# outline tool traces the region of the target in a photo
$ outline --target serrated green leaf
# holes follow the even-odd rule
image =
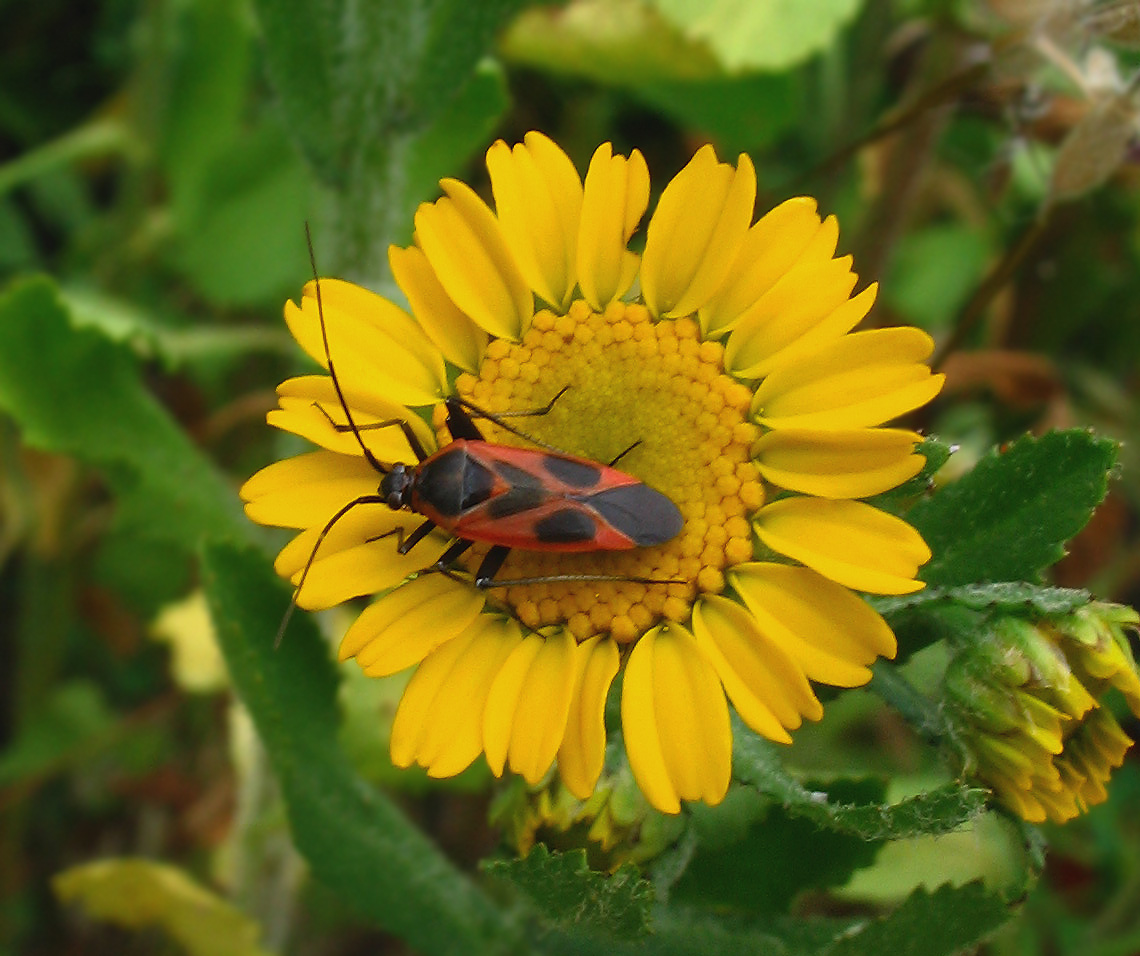
[[[704,42],[728,70],[785,70],[826,49],[855,17],[862,5],[862,0],[776,0],[669,0],[652,0],[653,4],[688,37]]]
[[[951,784],[905,799],[895,804],[833,802],[825,792],[809,791],[784,768],[774,745],[756,736],[734,717],[734,771],[737,778],[780,801],[791,815],[805,818],[822,827],[855,835],[865,840],[887,840],[919,835],[950,832],[972,819],[984,809],[987,791]]]
[[[1022,582],[997,582],[986,584],[974,584],[947,588],[929,587],[909,595],[869,598],[869,603],[889,621],[901,613],[934,605],[955,603],[977,610],[995,609],[1016,610],[1031,610],[1046,616],[1069,613],[1089,603],[1091,596],[1086,590],[1043,586]]]
[[[929,491],[933,477],[949,459],[952,447],[936,438],[927,437],[915,447],[915,452],[924,456],[925,462],[919,473],[899,486],[883,493],[867,499],[868,503],[883,510],[897,514],[909,510],[915,500]]]
[[[654,898],[652,886],[640,878],[636,867],[628,863],[609,876],[590,870],[584,849],[555,854],[540,844],[521,860],[491,861],[484,864],[485,871],[512,884],[530,899],[534,906],[553,925],[618,939],[636,939],[649,932],[649,910]]]
[[[923,889],[916,890],[889,916],[857,924],[821,952],[829,956],[882,956],[885,952],[895,956],[949,956],[981,941],[1010,918],[1012,912],[1000,895],[988,890],[978,882],[959,887],[943,886],[931,893]]]
[[[424,954],[497,953],[518,943],[502,914],[381,793],[368,789],[352,771],[336,742],[336,675],[325,646],[309,617],[295,615],[278,651],[273,646],[275,628],[287,601],[286,591],[259,552],[222,543],[208,543],[203,550],[203,580],[232,681],[254,719],[283,791],[294,839],[316,876],[356,911],[368,916]]]
[[[120,521],[153,539],[170,542],[190,554],[204,537],[247,542],[257,540],[251,524],[243,516],[234,490],[144,387],[132,356],[94,330],[73,328],[50,280],[38,278],[22,281],[0,299],[0,406],[18,422],[25,442],[34,447],[69,454],[103,469],[119,495]]]
[[[983,581],[1037,581],[1042,571],[1064,556],[1063,544],[1083,528],[1106,493],[1109,473],[1116,459],[1117,444],[1076,429],[1020,439],[1003,451],[992,451],[968,474],[930,498],[918,503],[910,512],[907,520],[921,533],[933,552],[933,559],[919,571],[928,584],[953,586]]]

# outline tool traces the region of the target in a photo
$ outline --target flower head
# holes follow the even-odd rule
[[[925,363],[933,342],[913,327],[852,332],[875,300],[874,284],[856,295],[850,256],[837,257],[838,226],[807,198],[791,199],[752,223],[757,180],[747,156],[726,165],[706,145],[662,192],[639,255],[629,246],[649,202],[649,176],[641,154],[615,155],[608,143],[596,150],[583,181],[566,155],[542,134],[532,133],[512,148],[499,141],[487,153],[495,210],[461,182],[443,180],[444,197],[416,212],[414,245],[390,250],[391,267],[411,311],[344,281],[320,281],[329,350],[360,437],[378,462],[416,462],[402,430],[377,424],[402,418],[427,454],[450,443],[442,401],[455,395],[496,416],[542,409],[558,396],[544,415],[476,422],[488,441],[533,448],[547,446],[617,467],[667,496],[683,516],[680,534],[655,547],[575,553],[514,548],[496,575],[499,586],[477,590],[464,575],[483,562],[489,545],[479,537],[451,574],[428,573],[451,539],[438,528],[403,555],[395,542],[418,526],[416,516],[390,510],[376,492],[379,477],[351,432],[329,376],[309,375],[283,382],[270,423],[315,441],[319,450],[268,466],[242,488],[251,519],[300,531],[277,558],[277,571],[297,585],[319,540],[297,603],[319,609],[359,595],[381,594],[347,632],[339,652],[376,677],[416,667],[396,715],[390,748],[397,765],[421,764],[437,777],[457,773],[483,753],[496,775],[508,768],[536,784],[555,762],[570,793],[587,800],[601,775],[606,744],[605,703],[620,671],[623,737],[634,778],[653,807],[675,813],[683,800],[720,801],[731,774],[729,700],[750,727],[775,741],[823,711],[809,681],[849,687],[868,681],[870,662],[896,651],[891,629],[853,590],[899,595],[922,587],[915,574],[931,553],[911,526],[861,500],[897,486],[922,469],[917,433],[882,425],[932,399],[942,384]],[[302,347],[327,368],[314,283],[298,305],[286,304],[286,320]]]
[[[1095,602],[1057,619],[1032,621],[1016,616],[998,618],[987,641],[962,649],[952,660],[944,677],[952,722],[964,747],[968,769],[994,789],[1001,802],[1029,822],[1065,822],[1108,798],[1105,785],[1132,742],[1102,700],[1109,688],[1120,690],[1133,713],[1140,715],[1140,679],[1124,630],[1140,622],[1135,609]]]

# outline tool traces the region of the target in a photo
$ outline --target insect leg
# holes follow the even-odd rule
[[[422,462],[429,456],[408,422],[403,419],[391,419],[373,423],[359,424],[344,424],[336,422],[325,408],[319,402],[313,402],[313,407],[317,408],[326,418],[333,429],[338,432],[350,432],[357,433],[367,430],[373,430],[396,426],[400,427],[411,449],[416,456],[417,460]]]
[[[431,532],[436,526],[434,522],[430,520],[425,520],[405,539],[402,534],[402,528],[398,530],[401,532],[397,550],[399,554],[404,555],[408,553],[411,549]]]
[[[506,545],[496,545],[491,547],[482,560],[475,574],[474,583],[476,588],[484,589],[492,585],[494,576],[501,568],[510,550]]]
[[[617,455],[608,463],[609,467],[613,467],[619,461],[642,443],[642,439],[638,439],[631,444]]]
[[[506,580],[492,579],[481,581],[476,579],[476,586],[484,589],[520,585],[566,582],[596,582],[615,581],[648,584],[686,584],[691,583],[684,579],[667,579],[614,575],[590,574],[565,574],[519,578]]]

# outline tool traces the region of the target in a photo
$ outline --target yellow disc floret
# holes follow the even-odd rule
[[[494,415],[539,409],[566,388],[547,413],[508,421],[531,438],[564,452],[607,463],[621,456],[614,466],[670,497],[685,519],[681,533],[667,544],[634,550],[577,554],[513,550],[495,580],[582,575],[614,575],[615,581],[559,581],[492,588],[492,596],[530,628],[564,622],[579,641],[607,632],[620,642],[630,642],[664,619],[686,621],[697,593],[722,591],[726,567],[751,559],[753,552],[749,517],[764,501],[763,486],[749,453],[759,431],[748,419],[751,391],[723,373],[723,348],[718,342],[701,342],[697,324],[689,318],[654,322],[643,305],[615,302],[599,314],[579,299],[564,317],[540,310],[519,344],[500,339],[489,344],[478,377],[464,373],[455,384],[459,395]],[[526,441],[489,420],[476,422],[488,441],[528,447]],[[477,545],[464,561],[473,570],[488,548]],[[440,407],[435,423],[442,443],[449,441]],[[673,583],[645,584],[628,578],[649,578]]]

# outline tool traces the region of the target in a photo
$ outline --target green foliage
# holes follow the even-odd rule
[[[429,840],[380,793],[365,790],[336,745],[335,672],[311,620],[296,614],[278,650],[273,647],[275,624],[286,604],[285,592],[259,553],[229,544],[208,543],[203,550],[203,575],[211,610],[233,682],[257,724],[285,798],[294,839],[316,875],[353,907],[425,953],[506,952],[514,936],[505,918],[479,890],[449,864]]]
[[[462,0],[157,0],[149,4],[43,2],[10,9],[0,59],[0,413],[0,723],[7,732],[0,748],[0,951],[123,950],[126,927],[165,932],[189,952],[344,952],[402,944],[420,953],[881,955],[972,951],[1025,904],[987,952],[1109,956],[1136,951],[1137,768],[1126,760],[1104,805],[1063,829],[1025,826],[986,810],[988,792],[949,777],[934,745],[948,736],[938,687],[944,637],[970,635],[992,614],[1063,615],[1098,597],[1135,599],[1140,429],[1135,371],[1140,353],[1140,207],[1132,181],[1115,173],[1137,116],[1128,98],[1107,100],[1092,66],[1112,60],[1128,84],[1127,26],[1098,15],[1005,24],[998,4],[984,23],[953,2],[581,0],[552,5]],[[593,840],[590,850],[501,859],[483,820],[493,777],[483,761],[447,783],[393,767],[386,746],[402,684],[343,678],[310,616],[297,613],[279,651],[271,640],[289,598],[265,556],[275,538],[245,521],[234,489],[256,467],[293,448],[263,424],[275,384],[295,370],[298,352],[280,323],[281,304],[310,276],[303,224],[311,221],[321,270],[385,289],[387,244],[409,241],[416,204],[436,198],[441,176],[459,175],[489,197],[476,157],[498,135],[514,142],[529,128],[547,131],[581,161],[604,140],[645,153],[657,191],[706,138],[724,159],[749,150],[759,174],[758,213],[788,195],[811,194],[841,221],[840,252],[883,291],[867,326],[915,323],[934,332],[951,378],[938,402],[906,424],[928,432],[921,474],[868,503],[913,522],[934,549],[919,593],[869,599],[899,637],[899,658],[876,663],[866,693],[816,687],[827,714],[784,749],[734,724],[734,786],[719,807],[687,806],[663,825],[630,792],[606,805],[617,837],[644,852],[662,832],[675,842],[641,871],[592,872],[585,862],[628,847],[598,849],[588,816],[558,835]],[[168,651],[147,638],[158,610],[200,584],[205,587],[233,687],[189,694],[171,677]],[[63,866],[121,845],[144,846],[163,862],[119,861],[67,870],[54,886],[96,921],[62,923],[46,889]],[[1027,116],[1018,89],[1045,89],[1041,115]],[[1117,462],[1123,479],[1090,528]],[[1040,36],[1050,38],[1051,73],[1038,69]],[[1054,878],[1036,883],[1048,844]],[[1099,132],[1114,149],[1089,150]]]
[[[864,836],[838,822],[832,826],[821,826],[793,803],[783,806],[762,800],[757,794],[741,789],[715,810],[693,808],[697,842],[691,858],[672,892],[675,898],[688,902],[701,902],[750,913],[775,915],[786,912],[801,893],[843,886],[855,872],[873,864],[882,841]],[[827,800],[835,810],[855,809],[855,804],[839,803],[846,800],[883,801],[883,783],[874,781],[836,781],[828,785],[828,793],[817,792],[813,796]]]
[[[435,189],[435,181],[455,160],[482,144],[505,103],[501,84],[485,73],[472,80],[477,64],[506,18],[521,7],[521,0],[472,3],[465,0],[431,0],[354,4],[339,0],[257,0],[256,9],[265,36],[268,67],[291,132],[319,180],[334,199],[338,213],[327,226],[338,231],[323,240],[331,255],[322,257],[322,269],[375,280],[383,276],[387,244],[409,240],[411,211]],[[437,159],[433,165],[419,163],[425,156]]]
[[[511,884],[528,898],[533,906],[555,930],[569,928],[587,935],[595,934],[618,939],[638,939],[650,930],[650,909],[654,896],[651,885],[640,878],[637,868],[628,863],[609,876],[589,870],[584,850],[555,854],[539,844],[524,858],[510,861],[496,860],[483,864],[486,872]]]
[[[727,70],[734,71],[746,69],[785,70],[826,49],[835,42],[836,34],[851,22],[862,5],[861,0],[821,0],[808,4],[790,0],[774,0],[764,3],[741,4],[735,0],[714,0],[708,3],[697,0],[652,0],[655,6],[688,37],[707,44]]]
[[[921,889],[915,890],[899,908],[889,916],[863,924],[858,931],[838,939],[823,951],[828,956],[879,956],[883,953],[920,956],[949,956],[983,940],[1010,917],[1008,906],[998,895],[976,883],[960,887],[941,886],[932,893]],[[937,927],[937,933],[931,933],[932,927]]]
[[[964,585],[979,581],[1038,581],[1043,570],[1064,556],[1063,545],[1087,523],[1095,507],[1103,500],[1117,453],[1117,444],[1079,429],[1050,433],[1040,438],[1024,437],[982,459],[970,473],[912,509],[907,519],[921,532],[935,556],[919,573],[929,585]]]
[[[74,328],[49,279],[37,278],[21,282],[0,299],[0,406],[20,422],[25,442],[34,447],[69,454],[102,468],[119,494],[122,523],[191,552],[204,537],[248,542],[257,539],[223,476],[193,445],[142,384],[136,364],[124,349],[110,343],[98,331]]]
[[[829,793],[808,790],[785,769],[774,744],[757,737],[736,721],[734,736],[734,758],[737,778],[781,802],[791,815],[808,819],[817,825],[866,840],[898,839],[919,834],[935,834],[949,832],[974,819],[984,808],[985,790],[949,785],[905,799],[894,805],[877,800],[855,803],[831,800]]]

